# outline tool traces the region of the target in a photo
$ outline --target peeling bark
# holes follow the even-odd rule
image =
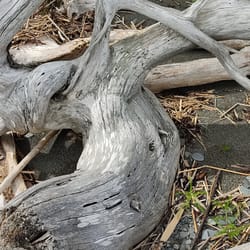
[[[7,63],[6,52],[10,37],[17,33],[19,23],[29,16],[42,1],[19,0],[15,5],[10,1],[5,0],[0,3],[0,18],[1,60],[0,74],[1,98],[0,116],[1,134],[10,129],[22,133],[70,128],[84,134],[84,148],[77,165],[77,170],[74,174],[50,179],[31,188],[6,205],[1,214],[0,245],[12,249],[129,249],[143,239],[157,225],[168,206],[168,197],[177,169],[179,154],[179,139],[177,130],[156,99],[143,85],[147,72],[164,57],[170,58],[180,52],[193,48],[195,44],[215,54],[231,76],[242,85],[249,89],[249,81],[234,64],[226,48],[208,36],[218,39],[250,39],[249,29],[250,5],[246,0],[231,0],[199,1],[190,8],[183,12],[161,7],[148,1],[136,0],[97,0],[95,26],[90,46],[80,58],[72,61],[59,61],[42,64],[34,69],[13,69]],[[109,34],[111,22],[116,12],[121,9],[127,9],[137,11],[163,23],[155,25],[139,34],[109,46]]]

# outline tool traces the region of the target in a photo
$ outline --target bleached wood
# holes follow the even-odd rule
[[[8,134],[1,136],[1,142],[6,155],[5,154],[6,163],[8,167],[8,174],[14,172],[17,166],[16,151],[15,143],[14,139],[13,134]],[[13,190],[13,195],[16,196],[21,193],[25,191],[27,189],[23,178],[19,171],[19,175],[16,175],[16,178],[14,178],[11,186],[12,192]]]
[[[169,9],[162,8],[147,1],[97,0],[95,26],[90,46],[80,58],[72,61],[52,62],[40,65],[34,69],[12,69],[5,64],[1,68],[1,101],[0,112],[2,132],[12,130],[24,133],[28,131],[37,132],[52,129],[71,128],[83,134],[84,148],[77,165],[77,171],[73,174],[52,179],[37,185],[17,197],[7,205],[1,214],[0,245],[8,249],[22,248],[27,249],[130,249],[152,231],[158,223],[168,207],[168,198],[178,165],[179,151],[179,139],[177,130],[156,99],[143,85],[147,72],[164,57],[169,58],[196,45],[207,49],[216,55],[234,78],[247,87],[248,82],[233,65],[228,54],[228,50],[209,37],[224,39],[250,39],[249,29],[250,5],[246,0],[230,0],[198,1],[196,5],[199,11],[193,8],[183,13]],[[109,46],[109,33],[112,20],[116,12],[123,8],[134,10],[160,21],[165,25],[158,24],[137,35],[126,39]],[[11,14],[15,13],[15,21],[20,15],[27,17],[28,10],[13,8]],[[19,0],[18,2],[28,5],[29,0]],[[6,1],[5,10],[11,7],[11,3]],[[33,0],[32,5],[40,2]],[[0,21],[0,28],[5,23]]]
[[[11,46],[9,50],[9,54],[10,58],[14,65],[33,67],[47,62],[58,60],[72,60],[82,55],[85,51],[90,42],[91,38],[81,38],[70,41],[65,43],[61,45],[57,44],[53,39],[46,37],[39,38],[40,44],[28,43]],[[113,30],[110,34],[109,42],[112,44],[133,35],[137,35],[142,32],[139,30],[126,30],[119,29]]]
[[[164,65],[157,66],[156,68],[152,69],[145,80],[145,84],[152,92],[158,93],[164,90],[175,88],[183,87],[194,86],[226,80],[231,80],[231,78],[216,58],[207,58],[205,59],[200,59],[187,62]],[[232,57],[237,67],[241,69],[246,75],[250,75],[250,47],[245,47],[247,48],[242,49],[240,53],[234,54]]]
[[[225,70],[216,58],[209,58],[205,59],[198,59],[190,62],[161,65],[156,67],[150,71],[145,80],[145,86],[155,93],[165,90],[175,88],[201,85],[214,82],[232,79]],[[35,44],[21,46],[11,49],[10,52],[12,59],[16,64],[28,66],[32,66],[46,62],[62,58],[73,59],[83,52],[90,39],[77,39],[71,43],[67,43],[64,45],[58,45],[52,40],[43,40],[43,45],[33,45]],[[250,41],[240,40],[229,40],[221,42],[231,48],[238,49],[242,49],[240,53],[234,54],[232,57],[237,67],[241,69],[244,74],[249,75],[250,73],[250,47],[243,49],[245,46],[250,45]],[[127,32],[127,30],[118,30],[111,32],[110,41],[111,43],[115,43],[132,35],[139,35],[142,31],[131,30],[131,32]]]
[[[83,54],[87,47],[87,43],[88,43],[87,39],[76,39],[61,45],[57,44],[53,39],[44,37],[39,39],[41,44],[28,43],[26,44],[14,46],[10,48],[9,53],[12,61],[15,65],[30,66],[36,66],[48,62],[58,60],[71,60],[76,58]]]

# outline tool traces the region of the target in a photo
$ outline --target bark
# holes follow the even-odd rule
[[[77,171],[70,175],[54,178],[39,184],[23,193],[10,202],[1,213],[0,245],[8,249],[22,248],[31,249],[129,249],[143,239],[157,225],[168,206],[168,197],[177,169],[179,154],[179,139],[177,130],[156,99],[143,85],[147,72],[164,57],[170,58],[178,53],[192,48],[196,45],[206,49],[215,54],[231,76],[242,85],[249,89],[249,81],[233,63],[227,49],[208,36],[218,39],[250,39],[249,29],[250,5],[248,1],[231,0],[199,1],[183,13],[167,8],[163,8],[148,1],[112,0],[97,0],[95,26],[90,46],[80,58],[72,61],[59,61],[43,64],[33,69],[13,69],[7,64],[6,53],[2,54],[2,61],[0,82],[1,90],[0,124],[2,133],[9,130],[25,133],[29,131],[33,133],[53,129],[71,128],[83,134],[84,149],[77,165]],[[120,8],[137,11],[163,23],[155,25],[136,36],[131,37],[110,46],[108,39],[111,22],[115,14]],[[20,0],[14,7],[11,1],[0,1],[0,16],[16,17],[0,19],[0,40],[5,41],[2,33],[13,35],[17,30],[17,22],[24,21],[41,1]],[[0,45],[5,52],[8,42]]]

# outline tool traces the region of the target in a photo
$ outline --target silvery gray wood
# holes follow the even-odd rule
[[[178,165],[180,147],[178,133],[172,121],[163,110],[155,96],[143,86],[147,72],[164,57],[169,58],[183,51],[193,48],[195,44],[206,48],[216,55],[232,77],[248,88],[248,81],[233,64],[226,48],[208,36],[218,39],[227,39],[231,38],[250,39],[250,2],[243,0],[229,0],[199,1],[183,13],[170,9],[166,9],[146,1],[109,0],[97,1],[94,33],[90,46],[83,56],[73,61],[61,61],[42,64],[34,69],[11,68],[6,59],[6,51],[10,40],[23,23],[42,1],[19,0],[14,4],[10,1],[5,0],[0,3],[0,27],[1,51],[0,84],[1,88],[0,101],[0,125],[1,133],[11,130],[23,133],[30,131],[34,133],[54,129],[71,128],[83,134],[84,148],[77,165],[77,171],[71,175],[54,178],[36,185],[14,199],[1,211],[0,245],[7,249],[129,249],[150,233],[159,222],[168,207],[169,195]],[[164,25],[157,24],[149,28],[141,34],[123,40],[110,47],[108,39],[111,21],[117,10],[122,8],[131,9],[161,21]]]

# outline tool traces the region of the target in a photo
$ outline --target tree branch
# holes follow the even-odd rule
[[[174,11],[168,8],[163,8],[156,4],[152,3],[148,1],[140,0],[135,1],[129,0],[131,1],[123,1],[119,3],[123,8],[129,9],[145,15],[158,21],[162,23],[181,34],[195,44],[207,50],[216,56],[224,67],[234,80],[250,91],[250,80],[245,76],[243,76],[242,72],[237,68],[229,54],[229,52],[225,47],[214,40],[207,35],[199,29],[190,21],[192,13],[195,13],[195,17],[199,15],[196,13],[194,8],[185,11],[184,14],[176,10]],[[205,5],[203,4],[208,2],[205,0],[199,0],[196,5],[200,13],[200,7]]]

